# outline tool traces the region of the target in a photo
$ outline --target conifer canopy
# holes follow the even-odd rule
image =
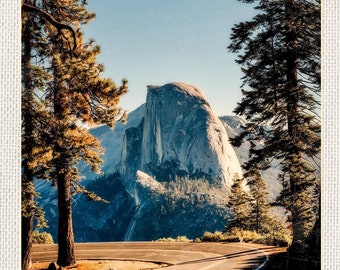
[[[121,96],[127,92],[127,81],[123,78],[122,83],[119,87],[109,78],[101,78],[104,67],[96,62],[96,56],[100,53],[100,49],[93,40],[84,41],[84,34],[81,30],[81,26],[94,19],[94,14],[86,10],[86,1],[80,0],[33,1],[29,0],[22,0],[22,158],[23,162],[22,189],[22,236],[23,240],[22,251],[23,269],[29,269],[32,240],[33,217],[40,213],[34,201],[34,179],[43,179],[52,181],[52,186],[57,186],[59,219],[58,232],[58,265],[67,266],[75,263],[72,217],[71,196],[77,192],[82,192],[92,200],[103,200],[79,184],[81,178],[77,166],[79,162],[83,161],[90,166],[93,171],[100,172],[101,155],[103,151],[98,140],[89,133],[83,124],[94,125],[104,124],[113,127],[116,121],[125,119],[125,113],[118,105]]]
[[[248,172],[254,169],[264,170],[268,168],[273,160],[279,160],[282,172],[279,178],[284,188],[277,202],[290,212],[293,230],[293,239],[292,250],[304,251],[306,239],[309,234],[318,213],[315,209],[316,200],[313,192],[317,187],[320,146],[320,33],[320,1],[304,0],[262,1],[243,0],[244,3],[252,3],[258,13],[252,20],[235,25],[232,30],[231,42],[228,48],[231,52],[238,53],[236,62],[241,65],[243,74],[242,99],[233,112],[244,117],[248,121],[243,132],[231,141],[237,147],[245,139],[251,142],[250,158],[244,167]]]

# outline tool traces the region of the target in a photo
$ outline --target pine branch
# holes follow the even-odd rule
[[[41,9],[37,7],[24,3],[22,3],[22,11],[25,11],[29,13],[35,13],[37,14],[46,21],[53,25],[58,31],[59,32],[64,29],[69,31],[72,35],[73,41],[73,46],[72,50],[75,50],[77,46],[76,37],[76,33],[72,27],[68,25],[58,22],[52,15]]]
[[[95,201],[102,202],[106,204],[109,204],[110,202],[97,195],[95,192],[89,191],[83,186],[76,182],[72,182],[73,189],[74,189],[72,193],[74,193],[71,195],[74,195],[78,193],[84,194],[90,202],[91,201]]]

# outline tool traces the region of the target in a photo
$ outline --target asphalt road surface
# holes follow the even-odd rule
[[[114,242],[110,243],[77,243],[75,247],[77,259],[95,259],[102,260],[106,259],[113,260],[145,261],[150,262],[161,262],[170,265],[164,269],[206,270],[247,269],[256,269],[260,270],[266,263],[269,255],[277,252],[277,248],[273,247],[242,243],[194,243],[172,242]],[[57,253],[57,245],[42,245],[33,245],[32,262],[56,261]]]

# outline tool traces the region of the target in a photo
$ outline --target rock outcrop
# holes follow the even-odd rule
[[[215,184],[220,184],[228,187],[232,184],[232,180],[235,174],[242,175],[241,169],[235,153],[229,142],[225,128],[219,119],[214,113],[203,94],[197,87],[182,83],[170,83],[163,86],[148,86],[148,90],[144,116],[140,124],[135,127],[126,130],[123,141],[120,173],[128,191],[132,193],[134,184],[130,181],[135,178],[136,172],[140,170],[162,181],[172,180],[175,176],[189,176],[193,178],[204,178]]]

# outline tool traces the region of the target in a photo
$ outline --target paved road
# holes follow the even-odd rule
[[[261,269],[268,258],[268,255],[277,252],[277,248],[273,247],[241,243],[189,243],[177,242],[173,243],[161,242],[115,242],[111,243],[79,243],[75,245],[77,259],[103,259],[126,260],[160,262],[169,264],[170,266],[162,269],[168,269],[188,270],[192,269],[199,270],[256,269]],[[57,245],[33,245],[32,262],[52,261],[56,261],[57,251]]]

